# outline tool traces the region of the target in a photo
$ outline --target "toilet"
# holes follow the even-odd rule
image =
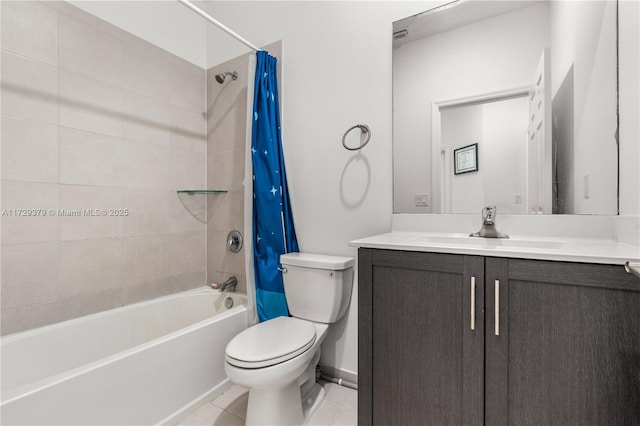
[[[291,317],[278,317],[250,327],[234,337],[226,347],[225,372],[230,380],[249,389],[249,396],[246,419],[246,425],[304,425],[323,400],[325,391],[316,381],[315,369],[320,357],[320,348],[330,324],[339,320],[344,314],[350,302],[353,277],[354,258],[304,253],[288,253],[280,256],[286,298]]]

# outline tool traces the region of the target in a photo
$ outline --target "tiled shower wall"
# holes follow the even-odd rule
[[[255,66],[255,62],[250,62],[250,54],[245,54],[207,70],[207,183],[209,189],[224,189],[229,191],[222,195],[212,195],[208,197],[207,254],[208,278],[210,282],[219,282],[235,274],[239,281],[237,291],[247,292],[245,264],[245,246],[236,254],[226,251],[226,240],[228,232],[232,230],[240,230],[245,239],[252,239],[251,228],[244,232],[244,185],[252,185],[252,181],[244,182],[247,129],[247,115],[253,108],[247,98],[249,84],[253,85],[253,74],[249,72],[249,66]],[[270,54],[278,58],[278,71],[281,77],[282,42],[278,41],[265,47]],[[228,75],[222,85],[215,80],[216,74],[236,71],[239,77],[234,81]]]
[[[243,231],[244,223],[244,185],[246,125],[247,117],[248,55],[244,55],[207,70],[207,183],[209,189],[224,189],[229,191],[225,194],[208,196],[207,263],[209,281],[220,282],[235,274],[238,279],[238,291],[246,292],[246,283],[244,261],[245,246],[239,253],[233,253],[226,250],[226,241],[229,230],[241,230],[243,237],[252,238]],[[226,71],[235,71],[239,74],[237,80],[233,80],[228,75],[222,85],[215,80],[215,75]]]
[[[183,207],[174,190],[206,187],[206,162],[205,71],[63,2],[2,1],[2,91],[1,114],[2,144],[2,295],[2,334],[15,332],[203,285],[206,279],[206,226],[192,217]],[[88,216],[84,209],[107,210],[107,216]],[[208,159],[222,166],[228,164],[221,154]],[[235,183],[226,197],[237,199]],[[239,216],[226,211],[234,227]],[[229,151],[230,158],[237,159],[242,153]],[[13,209],[34,209],[20,212]]]

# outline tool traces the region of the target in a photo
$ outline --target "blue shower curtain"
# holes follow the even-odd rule
[[[288,310],[284,293],[282,276],[279,270],[279,258],[281,254],[299,251],[290,204],[281,139],[279,104],[276,65],[278,60],[264,51],[258,51],[255,79],[252,134],[253,196],[253,238],[257,312],[260,322],[280,316],[288,316]]]

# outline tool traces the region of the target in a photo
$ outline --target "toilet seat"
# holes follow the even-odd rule
[[[311,322],[291,317],[278,317],[248,328],[237,335],[227,345],[225,358],[228,363],[240,368],[254,369],[272,366],[294,358],[308,350],[316,340],[316,329]]]

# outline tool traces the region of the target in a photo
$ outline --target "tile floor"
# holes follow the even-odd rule
[[[244,426],[248,396],[248,389],[235,385],[229,390],[191,414],[181,422],[177,426],[199,426],[204,425],[227,426]],[[357,422],[357,391],[330,382],[320,381],[326,392],[325,399],[307,424],[309,426],[355,426]]]

